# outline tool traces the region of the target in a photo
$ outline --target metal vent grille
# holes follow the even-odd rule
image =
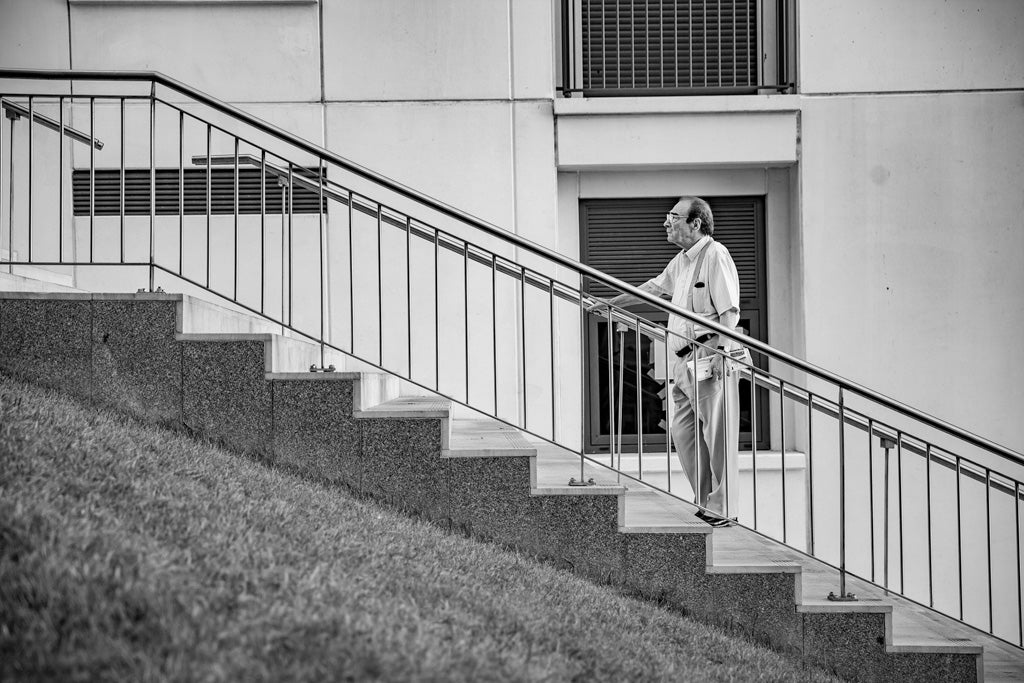
[[[582,52],[584,89],[610,89],[756,86],[758,81],[757,58],[757,0],[582,0]]]
[[[181,192],[178,169],[156,169],[155,177],[156,215],[205,215],[207,211],[207,169],[184,169],[184,207],[180,204]],[[121,174],[119,169],[95,169],[93,202],[91,207],[90,201],[91,173],[89,169],[75,169],[72,180],[74,215],[121,216]],[[124,173],[124,215],[150,215],[150,169],[126,169]],[[210,214],[235,214],[235,176],[233,168],[214,168],[209,176]],[[261,214],[261,199],[260,168],[240,168],[238,172],[238,213],[243,214]],[[265,179],[265,214],[287,213],[288,207],[277,176],[267,173]],[[292,205],[292,213],[316,213],[320,210],[318,193],[296,185]],[[296,169],[294,174],[316,180],[316,170]],[[327,213],[327,200],[321,209]]]

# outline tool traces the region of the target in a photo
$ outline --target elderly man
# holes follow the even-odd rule
[[[671,393],[674,409],[671,424],[671,432],[676,451],[701,507],[697,515],[714,526],[732,525],[738,513],[738,377],[721,358],[713,358],[711,364],[694,362],[716,355],[714,349],[728,351],[736,346],[733,341],[680,316],[669,315],[669,351],[673,354],[672,373],[674,382]],[[739,279],[735,264],[726,247],[713,239],[714,223],[712,212],[706,201],[696,197],[682,197],[667,216],[664,224],[668,241],[682,248],[660,275],[639,286],[641,290],[659,296],[670,296],[673,304],[734,330],[739,320]],[[596,304],[592,309],[608,304],[626,306],[642,302],[637,296],[623,294]]]

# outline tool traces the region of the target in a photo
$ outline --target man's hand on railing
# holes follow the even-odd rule
[[[588,297],[584,302],[585,309],[588,313],[599,314],[607,314],[608,309],[611,304],[610,300],[599,297]]]

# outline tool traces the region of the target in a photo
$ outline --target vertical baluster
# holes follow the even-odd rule
[[[32,253],[33,239],[32,241],[33,215],[33,168],[34,146],[33,142],[34,134],[34,97],[28,96],[28,125],[27,129],[28,139],[28,184],[27,207],[28,245],[27,246],[27,262],[33,262]]]
[[[434,232],[434,295],[435,349],[435,390],[440,391],[440,350],[439,303],[440,302],[439,289],[439,229],[435,227]]]
[[[635,379],[636,411],[635,409],[637,444],[638,466],[639,479],[643,479],[643,413],[641,383],[642,385],[641,364],[641,348],[640,317],[634,316],[635,332]]]
[[[956,456],[955,464],[956,486],[957,539],[958,578],[959,596],[959,618],[962,622],[964,613],[963,596],[964,596],[962,534],[961,483],[961,469],[962,465],[960,456]]]
[[[266,150],[261,149],[260,174],[260,291],[260,313],[263,314],[265,310],[265,292],[266,286],[265,279],[266,257]]]
[[[527,380],[526,347],[525,318],[526,297],[527,269],[523,266],[520,270],[520,344],[521,368],[523,381],[522,388],[522,428],[527,429]]]
[[[13,193],[14,181],[13,172],[14,122],[13,117],[10,121],[10,128],[11,132],[9,145],[10,149],[10,162],[11,166],[8,176],[10,197],[9,206],[9,210],[11,214],[9,217],[9,236],[7,257],[9,273],[13,273],[13,235],[10,231],[13,224]],[[2,130],[0,130],[0,188],[2,188],[3,180],[3,157],[4,147]],[[2,215],[3,203],[3,199],[2,192],[0,192],[0,215]],[[0,260],[2,260],[2,254],[0,254]]]
[[[807,396],[807,450],[806,459],[807,465],[806,484],[807,525],[806,534],[808,551],[813,557],[815,550],[814,525],[814,500],[813,495],[814,491],[813,474],[813,409],[814,396],[808,389]]]
[[[325,306],[325,269],[324,265],[325,253],[324,243],[326,239],[324,207],[324,184],[326,172],[322,158],[318,158],[318,209],[319,231],[318,243],[319,249],[319,307],[320,329],[320,364],[322,371],[327,369],[325,354],[325,323],[326,319]]]
[[[606,334],[607,340],[607,361],[608,383],[607,381],[609,399],[608,404],[609,446],[609,451],[611,462],[614,468],[616,460],[615,445],[615,412],[614,365],[613,361],[614,351],[613,320],[613,312],[610,304],[607,308],[608,313]]]
[[[672,490],[672,456],[673,442],[671,432],[671,428],[673,404],[672,393],[673,385],[671,360],[669,348],[670,331],[665,327],[665,377],[664,416],[666,451],[667,490],[670,494]]]
[[[238,301],[238,274],[239,266],[238,243],[238,233],[239,213],[240,209],[239,202],[239,139],[235,136],[233,150],[233,259],[233,280],[232,297],[234,301]]]
[[[179,216],[179,253],[178,274],[183,276],[183,254],[184,250],[183,237],[184,211],[184,112],[179,109],[179,172],[178,176],[179,182],[179,194],[178,198]]]
[[[926,522],[927,536],[928,568],[929,607],[934,607],[933,559],[932,527],[931,518],[932,499],[931,478],[931,443],[926,443],[925,447],[926,469]]]
[[[753,529],[758,530],[758,507],[757,502],[758,498],[757,475],[757,430],[756,375],[752,363],[749,369],[750,375],[750,394],[751,416],[750,420],[751,428],[751,449],[752,471],[752,495],[753,517]]]
[[[211,256],[210,252],[211,248],[211,225],[212,203],[212,161],[211,157],[212,145],[212,130],[211,125],[207,122],[206,131],[206,233],[206,275],[205,279],[207,288],[210,289],[211,273]],[[282,321],[284,313],[284,300],[282,297]],[[282,236],[283,234],[283,214],[284,208],[282,204]]]
[[[1020,536],[1020,483],[1014,480],[1013,485],[1013,496],[1015,519],[1015,538],[1017,581],[1018,621],[1018,644],[1024,647],[1024,609],[1022,609],[1022,592],[1024,592],[1024,585],[1022,585],[1021,549]]]
[[[491,264],[492,278],[491,277],[492,293],[492,360],[494,376],[493,387],[494,415],[498,418],[498,372],[497,349],[497,314],[496,277],[497,273],[496,260],[496,256],[493,252],[491,255]]]
[[[897,451],[897,482],[898,504],[898,525],[900,568],[900,592],[905,592],[904,530],[903,517],[904,500],[902,483],[903,461],[903,454],[902,443],[903,437],[902,432],[897,431],[896,447]]]
[[[724,517],[729,518],[738,518],[740,511],[731,509],[730,496],[730,487],[736,483],[731,480],[731,466],[729,462],[728,452],[733,447],[729,433],[730,418],[729,413],[729,398],[731,391],[729,387],[731,380],[728,376],[729,371],[725,354],[716,349],[714,353],[717,358],[716,362],[720,362],[722,371],[721,382],[723,408],[721,429],[727,440],[723,465]],[[736,457],[738,458],[738,451]]]
[[[349,189],[347,198],[348,200],[347,208],[348,220],[348,244],[349,278],[349,302],[350,324],[350,341],[349,352],[354,354],[354,291],[355,287],[354,278],[353,241],[354,226],[353,221],[353,203],[354,199],[353,192]]]
[[[411,217],[407,216],[405,221],[406,225],[406,282],[407,304],[406,308],[407,316],[407,378],[412,379],[412,348],[411,281]]]
[[[278,176],[278,185],[281,191],[280,210],[280,248],[279,252],[280,260],[280,266],[279,270],[280,278],[280,312],[281,334],[285,333],[286,307],[286,255],[287,251],[286,236],[287,227],[286,223],[288,194],[287,184],[284,178]]]
[[[149,292],[155,292],[155,230],[156,196],[155,144],[155,108],[156,104],[155,93],[155,83],[151,83],[149,127],[150,157],[150,218],[149,241]]]
[[[989,624],[989,634],[994,632],[993,594],[992,577],[992,550],[991,527],[992,523],[991,514],[991,470],[985,467],[985,487],[986,499],[985,503],[986,517],[986,545],[988,592]]]
[[[58,218],[58,262],[63,264],[63,234],[64,216],[63,211],[64,205],[63,196],[64,144],[65,132],[63,102],[63,96],[58,96],[58,103],[59,122],[58,145],[58,150],[59,154],[58,165],[58,199],[59,203]],[[88,144],[94,144],[91,139]],[[2,143],[0,143],[0,149],[2,149]]]
[[[469,254],[470,248],[468,242],[463,242],[464,262],[464,276],[463,280],[464,288],[464,346],[465,352],[464,385],[465,399],[467,404],[469,403],[470,381],[470,356],[468,302],[468,284],[469,262]]]
[[[584,342],[586,338],[585,332],[588,324],[587,311],[584,305],[583,291],[585,283],[585,276],[581,274],[580,278],[578,296],[578,304],[581,315],[579,343],[580,353],[580,380],[579,384],[580,408],[580,475],[579,482],[584,483],[584,448],[587,440],[586,419],[586,402],[585,398],[586,384],[586,356]]]
[[[883,510],[884,529],[883,532],[883,579],[886,592],[888,592],[889,586],[890,552],[890,542],[889,538],[890,528],[889,500],[890,498],[890,467],[889,452],[893,442],[887,436],[883,436],[881,443],[884,450],[884,487]]]
[[[94,251],[94,230],[95,208],[95,148],[93,144],[89,144],[90,168],[89,174],[90,184],[89,205],[90,209],[89,220],[89,263],[95,262]],[[95,98],[90,96],[89,101],[90,123],[90,140],[95,141]]]
[[[288,300],[287,313],[287,324],[290,329],[293,324],[293,310],[294,306],[293,289],[293,240],[294,218],[294,165],[289,161],[288,172],[288,189],[287,193],[288,209],[287,240],[287,296]]]
[[[120,200],[119,223],[119,245],[120,249],[119,262],[124,263],[125,259],[125,224],[126,208],[125,204],[126,186],[125,152],[126,137],[125,106],[125,97],[120,97],[120,159],[119,178],[120,182],[119,186]]]
[[[786,386],[784,381],[780,380],[780,443],[781,449],[780,466],[782,499],[781,503],[782,507],[782,535],[783,543],[787,543],[787,520],[788,516],[787,512],[788,504],[786,474],[786,434],[785,401]]]
[[[377,264],[378,268],[377,273],[378,331],[378,364],[383,367],[384,363],[383,354],[383,339],[384,335],[383,322],[383,267],[382,244],[382,205],[378,202],[376,219],[377,225]]]
[[[871,570],[870,574],[872,583],[875,581],[876,565],[875,517],[874,496],[873,455],[873,446],[872,439],[874,435],[874,425],[873,420],[869,418],[868,423],[868,441],[869,497],[870,554]]]
[[[693,369],[693,381],[690,387],[691,394],[691,410],[693,414],[693,426],[694,440],[693,454],[696,475],[695,481],[690,483],[693,488],[695,503],[703,507],[700,494],[701,488],[701,471],[699,453],[699,446],[702,430],[699,409],[699,396],[700,392],[698,379],[697,356],[699,352],[699,347],[691,341],[691,351],[690,355]]]
[[[840,558],[839,591],[838,595],[832,593],[828,596],[830,600],[846,601],[852,599],[852,595],[848,594],[846,590],[846,555],[845,494],[845,409],[843,388],[839,386],[838,403],[839,441],[839,476],[840,480],[839,497],[839,546]]]
[[[555,287],[553,279],[549,279],[549,322],[551,351],[550,364],[551,420],[551,440],[556,440],[557,429],[556,424],[556,358],[557,354],[556,347],[555,320],[555,300],[554,295]]]

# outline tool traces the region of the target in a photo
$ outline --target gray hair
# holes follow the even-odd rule
[[[696,218],[701,218],[701,233],[707,235],[713,235],[714,229],[714,222],[712,210],[707,202],[699,197],[685,196],[679,200],[688,200],[690,204],[686,219],[689,222]]]

